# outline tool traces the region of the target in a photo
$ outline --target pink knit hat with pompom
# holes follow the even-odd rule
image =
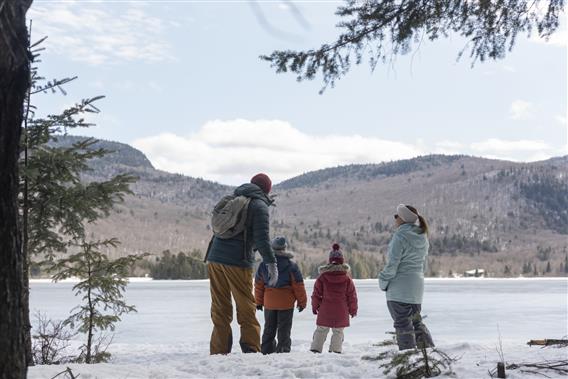
[[[340,246],[338,243],[334,243],[332,247],[332,251],[330,251],[329,256],[329,263],[332,264],[342,264],[344,263],[344,259],[342,251],[340,250]]]

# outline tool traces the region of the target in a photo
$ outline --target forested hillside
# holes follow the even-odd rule
[[[568,229],[568,156],[535,163],[517,163],[464,156],[431,155],[413,159],[377,164],[353,165],[324,169],[289,179],[275,186],[276,207],[271,208],[272,235],[286,235],[307,277],[316,275],[318,265],[324,262],[331,242],[340,242],[356,277],[374,277],[384,264],[386,248],[392,232],[394,210],[399,203],[413,204],[429,220],[431,229],[431,245],[428,276],[443,276],[462,274],[465,270],[483,269],[495,276],[539,275],[564,275],[567,269]],[[175,275],[188,278],[200,272],[198,256],[204,252],[211,236],[208,223],[211,208],[220,197],[232,191],[231,187],[208,181],[156,170],[141,152],[127,145],[102,141],[99,146],[116,152],[92,163],[93,169],[85,179],[104,177],[120,172],[128,172],[138,176],[139,180],[132,188],[134,192],[113,216],[89,228],[95,236],[115,235],[123,242],[114,253],[118,256],[133,252],[150,252],[149,263],[137,269],[138,274],[158,272],[174,261],[172,257],[181,252],[180,261],[188,273]],[[71,143],[75,137],[60,139],[59,143]],[[163,251],[168,251],[160,267],[150,268],[164,258]]]

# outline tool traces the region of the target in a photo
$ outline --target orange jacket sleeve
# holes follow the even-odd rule
[[[263,281],[261,280],[257,280],[254,285],[255,289],[255,300],[257,305],[264,305],[264,296],[265,286]]]
[[[291,286],[293,290],[297,303],[298,307],[305,308],[307,304],[307,294],[305,288],[304,282],[303,281],[299,282],[294,278],[294,275],[291,275]]]
[[[262,277],[259,273],[260,271],[260,266],[255,276],[254,287],[255,297],[255,301],[257,305],[264,305],[264,298],[265,286],[264,281]]]

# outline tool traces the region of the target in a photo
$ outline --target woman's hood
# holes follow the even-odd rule
[[[414,224],[406,224],[402,224],[397,230],[395,234],[396,234],[410,245],[415,248],[420,249],[428,249],[429,245],[428,239],[426,233],[423,233],[421,228]]]

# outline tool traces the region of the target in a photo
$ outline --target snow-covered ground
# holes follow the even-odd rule
[[[365,361],[362,356],[374,356],[393,347],[379,347],[373,345],[390,337],[385,333],[392,330],[392,322],[387,310],[383,293],[379,291],[376,280],[356,280],[359,298],[359,313],[345,333],[344,355],[328,354],[315,355],[309,352],[309,344],[315,325],[315,318],[308,309],[295,315],[292,336],[293,340],[292,353],[263,356],[259,354],[240,354],[238,346],[238,327],[234,321],[235,346],[232,354],[225,356],[208,356],[208,344],[212,326],[209,317],[210,298],[208,281],[134,281],[128,286],[127,301],[137,306],[139,312],[125,316],[119,325],[109,350],[112,354],[112,363],[93,365],[68,365],[81,379],[96,378],[181,378],[192,377],[205,378],[248,377],[252,376],[298,378],[326,377],[371,378],[385,377],[380,364],[386,361]],[[499,358],[496,348],[500,331],[505,359],[508,363],[537,362],[551,360],[568,359],[568,349],[528,347],[526,343],[529,339],[560,338],[568,335],[568,279],[427,279],[423,309],[425,320],[439,348],[453,357],[460,358],[453,366],[458,378],[478,378],[489,377],[488,370],[494,369]],[[34,280],[31,285],[31,309],[47,313],[52,319],[63,319],[77,302],[71,293],[72,282],[52,283]],[[29,378],[51,378],[65,368],[61,366],[39,366],[30,368]],[[535,374],[523,373],[518,370],[509,370],[509,378],[532,378]],[[314,281],[306,281],[307,290],[310,294]],[[560,377],[551,372],[547,372],[548,377]],[[262,325],[262,313],[256,313]]]

